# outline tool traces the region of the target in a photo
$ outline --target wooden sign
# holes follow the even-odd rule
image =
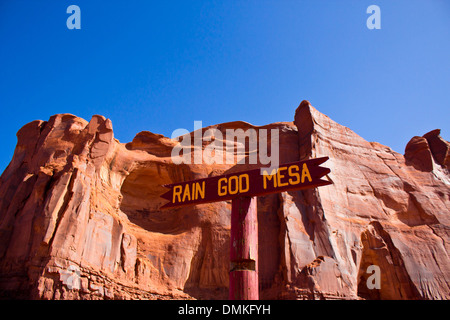
[[[162,209],[220,201],[232,200],[230,240],[229,298],[233,300],[259,300],[258,273],[258,243],[257,196],[285,191],[308,189],[332,184],[332,182],[320,179],[325,175],[330,173],[330,169],[318,166],[328,160],[328,157],[312,159],[285,164],[276,169],[257,169],[207,178],[166,185],[163,185],[171,190],[160,196],[170,202],[161,207]]]
[[[238,196],[245,197],[253,197],[273,193],[319,187],[331,184],[330,181],[320,179],[325,175],[330,173],[330,169],[318,166],[328,160],[328,157],[318,158],[281,165],[278,169],[255,169],[241,172],[177,183],[165,185],[163,186],[171,189],[160,197],[170,201],[160,208],[162,209],[221,201],[230,200]]]

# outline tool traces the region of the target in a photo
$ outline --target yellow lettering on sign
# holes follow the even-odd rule
[[[272,169],[270,175],[265,169],[263,172],[263,189],[268,189],[285,187],[291,185],[296,185],[307,181],[311,183],[313,181],[308,167],[306,163],[303,163],[301,173],[298,165],[285,166],[278,169]],[[241,193],[247,193],[250,189],[250,181],[249,174],[245,173],[242,174],[219,178],[218,182],[218,196],[221,197],[229,195],[235,195]],[[179,203],[187,201],[193,201],[201,199],[205,199],[206,193],[206,181],[200,182],[192,182],[188,184],[174,186],[172,196],[172,203]]]
[[[249,178],[248,174],[243,174],[239,176],[239,189],[241,193],[246,192],[249,190]],[[246,188],[244,189],[242,185],[244,184],[242,183],[244,178],[245,178],[246,182]]]
[[[294,180],[291,178],[289,180],[289,184],[293,185],[301,183],[300,182],[300,176],[298,172],[299,172],[299,168],[297,165],[293,165],[289,167],[288,172],[288,173],[290,177],[294,177],[297,179],[295,180]],[[293,172],[294,170],[295,168],[295,172]]]
[[[235,194],[239,191],[238,178],[237,176],[233,176],[228,179],[228,190],[229,194]],[[234,181],[234,190],[232,187],[232,181]]]
[[[203,200],[205,197],[205,181],[202,182],[202,187],[200,187],[200,185],[197,181],[195,185],[196,189],[195,196],[195,200],[199,199],[199,194]]]
[[[190,199],[191,201],[190,188],[189,190],[189,185],[187,185],[189,184],[185,185],[184,193],[183,195],[182,202],[184,202],[187,197],[189,201]]]
[[[288,185],[288,183],[286,182],[282,183],[281,180],[282,179],[285,177],[282,173],[281,175],[281,171],[287,170],[287,167],[282,167],[278,169],[277,175],[278,187],[283,187]]]
[[[312,182],[312,178],[311,178],[309,170],[305,162],[303,165],[301,180],[302,184],[303,182],[304,184],[305,178],[308,178],[309,182]]]
[[[226,186],[224,186],[223,187],[222,182],[227,182],[227,178],[222,178],[218,180],[218,194],[219,196],[223,196],[227,194],[227,190]]]
[[[181,202],[181,198],[182,188],[179,184],[178,186],[175,186],[173,190],[173,201],[171,202],[175,203],[175,200],[177,196],[178,198],[178,202]]]
[[[266,170],[264,170],[263,175],[263,188],[266,189],[267,189],[267,180],[273,180],[273,185],[276,189],[277,185],[277,181],[276,177],[277,171],[276,169],[273,169],[270,175],[268,174]]]
[[[225,177],[218,180],[218,195],[220,196],[233,195],[246,192],[250,189],[249,176],[248,174],[242,174],[238,176],[232,176],[227,178]]]

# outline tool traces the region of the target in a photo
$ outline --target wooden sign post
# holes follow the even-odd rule
[[[257,197],[238,197],[232,200],[231,223],[230,248],[229,300],[259,300],[258,279],[258,235],[257,212]]]
[[[258,169],[195,180],[165,185],[169,190],[160,197],[170,201],[160,208],[162,209],[228,200],[232,200],[230,248],[230,265],[229,298],[233,300],[259,300],[258,279],[258,235],[257,212],[257,196],[285,191],[302,190],[331,184],[330,181],[320,179],[331,171],[330,169],[318,166],[328,160],[328,157],[318,158],[281,165],[278,169],[268,170]]]

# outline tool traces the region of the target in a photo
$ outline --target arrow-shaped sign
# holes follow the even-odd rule
[[[318,166],[328,160],[328,157],[322,157],[313,159],[281,165],[278,169],[266,170],[260,168],[246,171],[201,179],[177,183],[165,185],[163,186],[171,189],[160,197],[170,201],[160,208],[163,209],[205,203],[229,200],[239,196],[243,196],[250,197],[285,191],[298,190],[317,187],[332,184],[330,181],[320,179],[331,171],[330,169]]]

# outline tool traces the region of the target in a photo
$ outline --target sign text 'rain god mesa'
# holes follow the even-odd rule
[[[328,160],[328,156],[304,161],[300,161],[282,165],[277,169],[256,169],[235,173],[166,185],[163,186],[171,189],[160,197],[170,201],[161,208],[166,208],[229,200],[239,196],[251,197],[291,190],[298,190],[317,187],[330,184],[332,182],[320,179],[325,175],[330,173],[330,169],[318,166]]]
[[[320,179],[331,171],[330,169],[318,166],[328,160],[327,157],[313,159],[285,164],[275,169],[268,169],[260,168],[236,173],[232,173],[197,180],[164,185],[171,190],[161,196],[169,202],[161,208],[168,208],[227,200],[232,200],[231,207],[229,293],[230,300],[259,300],[258,251],[258,230],[257,207],[257,196],[285,191],[299,190],[328,185],[333,182]]]

